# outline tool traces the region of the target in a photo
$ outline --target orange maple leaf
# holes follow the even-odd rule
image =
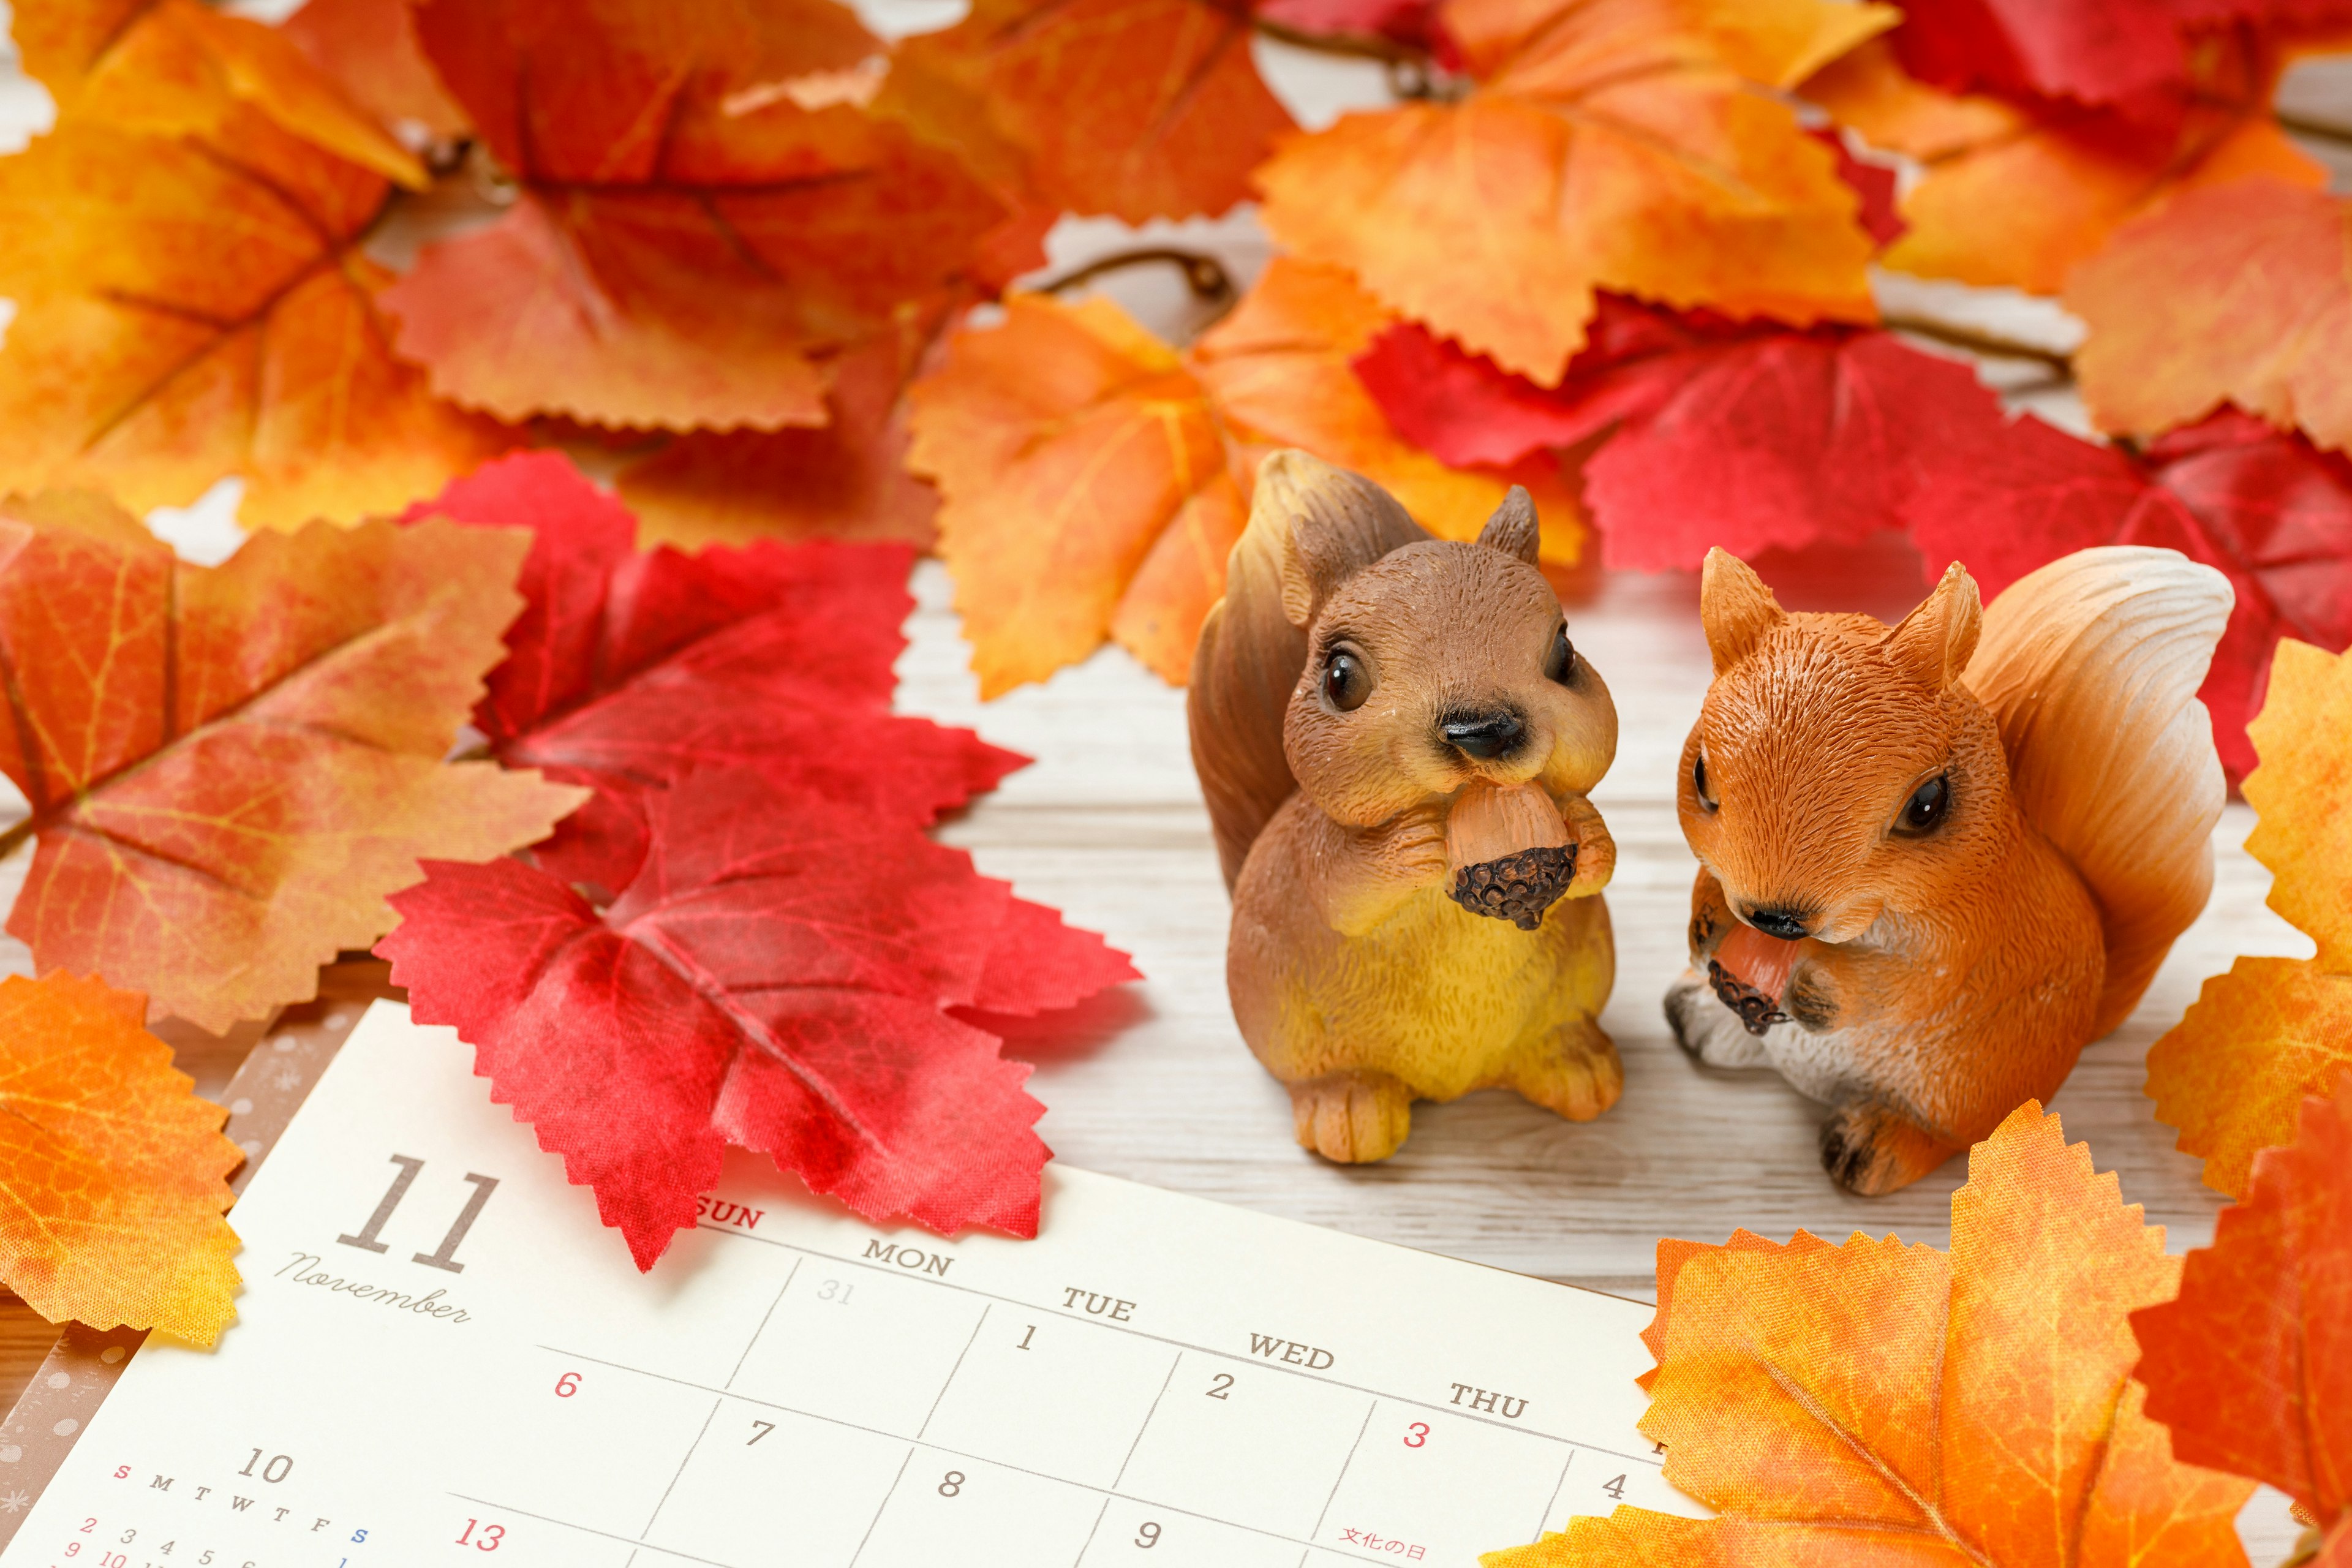
[[[1969,1181],[1953,1195],[1951,1251],[1857,1236],[1834,1248],[1802,1232],[1785,1248],[1754,1238],[1719,1248],[1662,1243],[1658,1336],[1664,1346],[1642,1431],[1666,1445],[1665,1479],[1719,1511],[1698,1521],[1624,1506],[1528,1546],[1486,1555],[1487,1568],[1565,1568],[1569,1565],[1891,1563],[2016,1568],[2203,1568],[2244,1561],[2232,1523],[2252,1483],[2176,1463],[2129,1375],[2137,1353],[2127,1314],[2174,1294],[2181,1266],[2080,1144],[2067,1145],[2058,1119],[2028,1101],[1971,1153]]]
[[[2179,116],[2140,123],[2116,110],[2060,104],[2037,112],[1990,96],[1950,94],[1907,77],[1889,47],[1876,39],[1830,65],[1797,89],[1874,145],[1920,159],[1927,174],[1899,203],[1907,229],[1880,258],[1888,268],[2055,295],[2075,266],[2099,252],[2120,226],[2180,192],[2258,174],[2314,187],[2326,184],[2326,171],[2288,141],[2267,107],[2281,62],[2275,51],[2222,34],[2189,57],[2194,79]]]
[[[1864,269],[1874,247],[1831,151],[1764,89],[1790,85],[1896,19],[1891,7],[1805,0],[1599,0],[1587,4],[1456,0],[1444,17],[1479,85],[1465,100],[1347,115],[1330,129],[1289,142],[1257,174],[1266,227],[1298,257],[1349,268],[1381,300],[1544,386],[1555,385],[1583,341],[1598,289],[1610,289],[1671,304],[1793,321],[1874,319]]]
[[[0,163],[0,292],[20,304],[0,354],[0,489],[68,484],[103,486],[137,509],[189,502],[226,473],[245,476],[244,521],[289,527],[319,515],[350,519],[431,490],[504,444],[495,427],[434,401],[420,372],[392,358],[372,298],[387,276],[357,248],[387,195],[384,174],[305,138],[318,126],[247,91],[208,41],[215,26],[242,40],[255,25],[168,1],[144,14],[90,69],[54,131]],[[399,152],[347,108],[344,119]]]
[[[342,95],[287,34],[247,18],[223,15],[194,0],[17,0],[11,24],[26,71],[49,89],[62,114],[89,111],[160,134],[220,134],[231,106],[249,106],[291,134],[400,184],[421,188],[428,177],[416,159]]]
[[[1035,294],[1013,297],[1002,327],[957,334],[942,368],[912,387],[912,467],[939,483],[940,550],[951,571],[983,694],[991,697],[1088,656],[1108,636],[1172,683],[1185,680],[1202,618],[1223,592],[1226,556],[1245,523],[1255,459],[1273,446],[1296,445],[1386,484],[1433,532],[1470,539],[1507,490],[1508,476],[1449,468],[1397,437],[1355,379],[1347,362],[1393,319],[1338,270],[1277,258],[1241,306],[1182,355],[1099,297],[1069,306]],[[1580,536],[1571,508],[1557,491],[1546,499],[1548,552],[1556,562],[1573,562]]]
[[[2180,1129],[2179,1149],[2205,1159],[2204,1181],[2220,1191],[2243,1194],[2257,1150],[2289,1141],[2303,1098],[2324,1090],[2352,1061],[2352,654],[2337,656],[2290,638],[2277,645],[2264,707],[2247,731],[2261,763],[2244,780],[2243,793],[2261,816],[2246,849],[2274,874],[2269,906],[2316,942],[2319,952],[2311,960],[2241,956],[2227,973],[2209,978],[2182,1021],[2150,1047],[2147,1087],[2158,1120]]]
[[[2147,1413],[2171,1426],[2173,1451],[2184,1460],[2263,1480],[2289,1494],[2315,1528],[2309,1561],[2328,1568],[2352,1563],[2352,1074],[2337,1079],[2332,1098],[2305,1100],[2294,1141],[2257,1155],[2244,1201],[2221,1213],[2212,1245],[2188,1254],[2178,1300],[2135,1312],[2131,1324],[2145,1353],[2134,1375],[2147,1387]]]
[[[949,153],[922,144],[902,126],[871,116],[843,80],[882,47],[846,8],[828,0],[667,5],[654,0],[441,0],[416,12],[426,55],[520,191],[509,213],[493,226],[426,247],[413,271],[383,293],[403,354],[425,365],[442,395],[511,420],[547,412],[608,426],[774,429],[826,421],[824,355],[888,327],[899,308],[980,271],[983,243],[1008,216],[1003,205]]]
[[[614,488],[639,519],[643,538],[690,549],[711,543],[743,543],[755,537],[814,538],[905,542],[928,550],[936,539],[937,490],[905,468],[909,429],[903,393],[920,362],[954,313],[942,307],[927,313],[909,311],[905,323],[844,352],[832,364],[824,426],[775,431],[688,431],[621,470]]]
[[[226,1179],[244,1156],[220,1131],[226,1112],[192,1095],[193,1079],[173,1068],[172,1049],[142,1027],[142,998],[60,972],[36,982],[18,975],[0,981],[0,1279],[46,1319],[154,1330],[209,1347],[235,1314],[236,1237],[222,1216],[233,1199]]]
[[[2284,427],[2302,427],[2323,447],[2352,447],[2352,385],[2343,370],[2352,360],[2352,203],[2274,179],[2252,179],[2188,192],[2118,231],[2107,248],[2071,275],[2065,303],[2086,321],[2090,332],[2074,364],[2094,421],[2111,431],[2149,436],[2200,419],[2226,400]]]
[[[146,993],[152,1007],[215,1031],[314,994],[317,967],[345,949],[365,947],[395,923],[386,895],[420,879],[419,858],[483,860],[541,838],[585,794],[487,763],[443,763],[522,601],[511,589],[529,536],[436,521],[257,535],[221,568],[188,566],[121,510],[94,494],[53,492],[0,502],[0,656],[10,721],[0,727],[0,767],[30,804],[30,816],[0,835],[0,853],[38,842],[7,929],[30,945],[37,966],[96,973]]]
[[[921,74],[932,93],[949,83],[965,98],[967,120],[978,121],[1021,161],[1029,188],[1053,206],[1139,223],[1152,217],[1221,214],[1248,195],[1247,175],[1294,122],[1258,75],[1250,52],[1252,26],[1246,7],[1211,0],[981,0],[963,21],[945,30],[905,40],[893,61],[893,74]]]

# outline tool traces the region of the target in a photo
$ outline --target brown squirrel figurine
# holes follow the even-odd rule
[[[1830,1110],[1819,1144],[1824,1168],[1847,1191],[1875,1195],[1913,1183],[1990,1132],[2021,1101],[2050,1099],[2085,1045],[2123,1020],[2208,897],[2224,782],[2199,689],[2233,602],[2226,578],[2168,550],[2109,546],[2068,555],[2020,580],[1980,612],[1976,584],[1956,563],[1924,603],[1893,629],[1864,615],[1785,613],[1750,568],[1718,548],[1706,560],[1700,606],[1716,675],[1682,757],[1678,815],[1699,862],[1689,936],[1693,967],[1667,993],[1666,1015],[1685,1050],[1721,1068],[1769,1065]]]
[[[1622,1074],[1613,1045],[1594,1022],[1614,978],[1611,929],[1600,893],[1614,865],[1614,846],[1586,796],[1613,760],[1617,717],[1605,686],[1570,643],[1558,596],[1537,568],[1538,519],[1525,491],[1514,488],[1474,543],[1433,540],[1378,485],[1296,451],[1276,451],[1260,468],[1249,525],[1231,553],[1225,595],[1206,618],[1195,657],[1188,710],[1192,750],[1234,904],[1227,966],[1233,1009],[1250,1048],[1291,1093],[1299,1142],[1337,1162],[1378,1161],[1402,1143],[1414,1099],[1451,1100],[1475,1089],[1502,1085],[1576,1121],[1595,1118],[1619,1097]]]

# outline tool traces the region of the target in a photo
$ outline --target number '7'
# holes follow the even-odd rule
[[[468,1172],[464,1179],[476,1188],[434,1254],[417,1253],[412,1258],[414,1262],[456,1273],[464,1271],[464,1265],[455,1260],[455,1253],[499,1183],[497,1179]],[[395,1153],[389,1157],[401,1169],[362,1229],[356,1235],[340,1235],[337,1242],[381,1254],[389,1248],[377,1238],[425,1164],[425,1161]]]

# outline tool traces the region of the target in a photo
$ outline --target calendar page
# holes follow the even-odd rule
[[[1661,1478],[1662,1456],[1636,1431],[1648,1307],[1049,1165],[1041,1236],[1031,1241],[867,1226],[744,1156],[650,1274],[640,1276],[580,1189],[472,1074],[470,1047],[379,1001],[335,1058],[234,1211],[247,1284],[237,1320],[212,1353],[152,1341],[134,1357],[14,1537],[0,1568],[1292,1568],[1366,1561],[1455,1567],[1621,1501],[1695,1512]]]

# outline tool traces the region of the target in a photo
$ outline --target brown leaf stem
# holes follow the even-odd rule
[[[2063,380],[2073,380],[2072,355],[2057,350],[1924,317],[1892,315],[1881,318],[1880,325],[1887,331],[1906,333],[1990,357],[2026,360],[2044,364]]]
[[[2298,135],[2340,146],[2352,147],[2352,126],[2273,109],[2273,116],[2282,129]]]
[[[1197,300],[1205,305],[1222,308],[1229,305],[1238,297],[1235,286],[1221,261],[1210,254],[1174,247],[1157,246],[1135,247],[1105,255],[1037,286],[1036,292],[1059,294],[1111,273],[1144,264],[1167,263],[1176,267]]]

